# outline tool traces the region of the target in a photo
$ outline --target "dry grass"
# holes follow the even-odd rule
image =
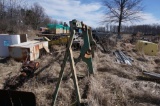
[[[16,62],[12,59],[4,59],[0,61],[0,74],[1,72],[0,77],[0,88],[1,90],[4,86],[5,80],[10,77],[17,75],[16,74],[19,70],[21,66],[21,63],[20,62]]]
[[[126,47],[119,46],[123,43],[118,41],[116,49],[124,50],[127,55],[131,56],[134,60],[132,66],[121,64],[116,63],[114,53],[103,53],[98,49],[95,54],[95,58],[93,59],[93,63],[95,74],[94,76],[88,77],[87,74],[88,74],[86,64],[83,62],[79,62],[76,66],[77,74],[86,76],[78,80],[80,91],[81,96],[88,99],[88,106],[160,106],[160,83],[149,80],[147,81],[142,79],[138,79],[137,76],[141,76],[142,70],[151,71],[160,73],[159,68],[160,70],[159,63],[159,55],[154,57],[148,56],[134,51],[130,51],[123,49]],[[16,90],[21,91],[28,91],[33,92],[36,96],[37,106],[50,106],[52,99],[52,95],[55,89],[60,70],[61,70],[61,64],[63,60],[64,54],[64,47],[54,46],[54,52],[50,55],[45,55],[38,59],[40,63],[40,68],[36,72],[39,74],[29,80]],[[76,97],[73,80],[71,78],[62,81],[57,99],[56,106],[75,106]],[[0,62],[0,88],[3,89],[3,84],[8,77],[10,72],[13,72],[9,75],[14,77],[19,70],[21,63],[15,61],[9,58],[8,60]],[[67,63],[64,75],[65,77],[70,71],[70,65],[68,61]],[[79,52],[74,52],[75,57],[78,57]],[[141,61],[137,58],[145,59],[147,61]]]

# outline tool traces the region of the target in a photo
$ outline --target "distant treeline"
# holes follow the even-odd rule
[[[156,24],[158,25],[155,24],[153,25],[143,25],[129,26],[122,26],[122,32],[127,33],[135,33],[140,32],[144,34],[147,34],[158,35],[156,34],[160,35],[160,25]]]
[[[133,26],[127,27],[129,26],[123,26],[122,29],[124,33],[131,33],[129,32],[134,33],[141,32],[145,34],[149,34],[158,35],[156,34],[160,35],[160,25],[155,25],[157,24],[153,25],[139,25]]]
[[[42,26],[46,26],[46,24],[51,23],[61,23],[62,25],[62,22],[59,22],[56,20],[51,19],[45,12],[42,6],[41,6],[37,3],[35,3],[31,5],[27,4],[28,3],[24,1],[26,0],[0,0],[0,33],[11,33],[26,32],[28,30],[35,30]]]
[[[32,4],[27,4],[27,0],[0,0],[0,33],[8,33],[6,32],[13,33],[26,33],[27,30],[36,30],[40,27],[45,26],[49,23],[59,24],[63,24],[63,22],[59,22],[56,20],[54,20],[48,16],[42,6],[41,6],[37,3]],[[127,26],[122,26],[121,28],[121,32],[124,33],[134,33],[141,32],[147,34],[160,34],[160,24],[156,24],[152,25],[145,25]],[[117,31],[118,27],[114,25],[107,25],[106,28],[102,27],[96,28],[96,29],[104,31],[104,30],[109,32],[117,33]]]
[[[144,34],[145,34],[160,35],[160,25],[158,24],[155,24],[151,25],[138,25],[126,26],[122,26],[121,29],[121,33],[135,33],[140,32]],[[100,31],[105,31],[110,32],[117,33],[117,30],[118,26],[114,25],[110,25],[109,27],[109,25],[105,27],[101,27],[95,28]]]

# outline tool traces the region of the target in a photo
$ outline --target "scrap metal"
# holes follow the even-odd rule
[[[122,51],[118,50],[117,49],[114,53],[117,58],[117,62],[126,64],[131,65],[133,64],[131,64],[133,61],[133,59],[124,54]]]
[[[143,75],[145,75],[155,79],[160,79],[160,74],[158,73],[151,72],[143,71],[143,73],[142,71]]]
[[[15,76],[12,77],[7,80],[5,85],[4,88],[5,89],[15,89],[19,86],[20,86],[28,79],[34,76],[34,72],[39,68],[39,62],[30,61],[26,59],[22,64],[22,65],[20,69],[20,75],[19,73]]]

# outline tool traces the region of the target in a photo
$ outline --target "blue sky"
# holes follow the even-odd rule
[[[68,22],[73,19],[77,19],[93,27],[96,27],[101,26],[100,22],[101,22],[104,16],[104,13],[101,0],[28,0],[29,3],[32,3],[37,2],[44,8],[46,13],[52,18],[57,20],[60,21]],[[143,19],[143,20],[140,21],[133,24],[150,24],[159,23],[160,25],[160,8],[159,3],[160,5],[160,0],[143,0],[144,9],[145,10],[138,15],[141,15]],[[131,23],[126,23],[129,25],[131,25]]]
[[[154,15],[156,17],[160,19],[160,0],[143,0],[144,10],[144,12],[150,13]]]

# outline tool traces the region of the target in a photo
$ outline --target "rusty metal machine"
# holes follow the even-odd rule
[[[30,61],[27,61],[23,62],[20,72],[21,72],[21,76],[30,76],[34,74],[35,70],[37,70],[39,66],[39,62]]]
[[[39,62],[29,61],[26,59],[22,64],[21,68],[20,69],[20,73],[19,73],[15,76],[12,77],[7,80],[5,85],[4,88],[5,89],[15,89],[19,86],[20,86],[28,79],[34,76],[34,72],[39,68]]]
[[[67,61],[69,60],[70,62],[71,71],[73,79],[76,92],[77,102],[77,104],[80,106],[82,102],[82,101],[79,90],[77,78],[75,64],[81,60],[85,62],[87,64],[89,73],[90,75],[93,74],[94,74],[92,62],[92,59],[94,55],[94,50],[93,52],[95,44],[95,43],[92,37],[91,27],[90,27],[86,25],[82,22],[78,21],[74,19],[75,20],[70,21],[70,38],[68,44],[68,48],[67,46],[63,62],[61,66],[61,70],[59,75],[59,79],[54,93],[53,96],[53,100],[52,105],[54,106],[55,104],[56,99],[58,94],[60,84],[62,80],[65,66]],[[81,49],[80,52],[80,54],[78,58],[76,59],[73,58],[73,55],[71,46],[73,42],[73,37],[75,34],[75,33],[79,31],[80,30],[81,30],[83,39],[84,40],[84,44]]]
[[[35,95],[31,92],[17,91],[13,91],[16,90],[18,86],[19,87],[30,78],[32,78],[34,76],[34,72],[39,68],[39,62],[29,61],[27,57],[26,60],[23,62],[19,72],[16,76],[10,77],[9,78],[6,82],[4,86],[3,90],[0,90],[0,106],[36,106],[36,99]]]

